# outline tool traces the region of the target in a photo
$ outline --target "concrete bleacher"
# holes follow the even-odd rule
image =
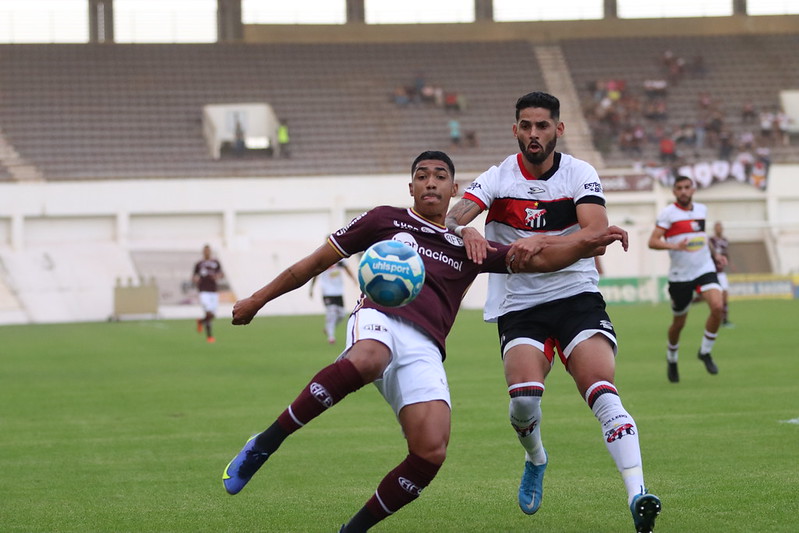
[[[449,149],[448,115],[443,109],[425,105],[397,108],[389,98],[396,85],[412,85],[415,75],[422,71],[429,83],[462,93],[469,107],[458,115],[464,131],[476,130],[480,147],[458,150],[458,170],[481,171],[515,149],[510,132],[515,100],[522,93],[544,87],[534,60],[519,64],[518,57],[531,57],[531,46],[523,40],[485,43],[337,44],[38,45],[0,45],[0,84],[5,95],[0,104],[0,122],[10,143],[48,179],[257,176],[353,173],[362,174],[405,172],[412,157],[423,149]],[[289,120],[292,158],[247,157],[212,160],[202,136],[200,111],[205,104],[268,101],[281,119]]]
[[[760,122],[741,124],[741,107],[750,98],[758,110],[779,108],[781,90],[799,88],[799,56],[794,52],[799,46],[799,34],[762,35],[600,38],[561,41],[561,45],[575,84],[584,100],[591,100],[587,85],[594,80],[625,79],[629,91],[633,91],[644,100],[642,85],[645,80],[664,78],[660,61],[665,50],[671,50],[675,56],[684,58],[688,64],[698,55],[702,56],[707,71],[702,77],[686,73],[678,84],[669,86],[667,99],[669,116],[665,126],[674,128],[684,123],[694,124],[698,116],[698,101],[700,93],[705,92],[718,103],[724,117],[726,128],[736,137],[745,129],[757,134]],[[772,160],[779,162],[799,162],[799,141],[792,146],[771,145]],[[630,166],[631,157],[614,147],[604,154],[608,166]],[[658,148],[656,143],[651,143],[644,148],[643,160],[658,160]],[[697,155],[705,159],[714,157],[718,149],[706,148]],[[642,119],[648,130],[655,125]]]

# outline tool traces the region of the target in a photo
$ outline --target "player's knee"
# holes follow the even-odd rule
[[[409,452],[422,458],[431,463],[439,466],[443,464],[446,459],[447,451],[447,442],[443,439],[415,445],[416,446],[409,447]]]
[[[356,368],[366,383],[370,383],[380,377],[390,361],[390,353],[387,347],[378,341],[370,340],[363,340],[357,342],[349,351],[346,356]]]

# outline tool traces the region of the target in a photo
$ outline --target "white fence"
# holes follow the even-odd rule
[[[210,244],[225,268],[232,298],[248,295],[305,254],[322,244],[327,235],[375,204],[410,205],[406,175],[364,177],[317,177],[274,179],[208,179],[11,183],[0,184],[0,324],[107,320],[114,313],[114,286],[154,275],[137,267],[133,256],[144,252],[162,254],[166,265],[171,257],[188,257],[194,252],[198,261],[203,244]],[[745,184],[726,182],[697,192],[696,199],[709,204],[711,222],[721,220],[731,241],[765,241],[775,273],[786,274],[799,272],[799,166],[773,166],[768,190],[764,192]],[[625,227],[631,234],[630,250],[626,253],[614,245],[602,259],[606,277],[646,277],[666,274],[668,264],[667,253],[649,251],[646,244],[658,210],[673,200],[669,190],[656,185],[653,191],[607,193],[610,222]],[[314,314],[323,312],[319,296],[311,298],[303,288],[270,303],[261,314]],[[189,302],[161,306],[158,313],[166,318],[196,316],[197,308]],[[480,276],[463,303],[466,308],[480,308],[485,290],[484,279]],[[171,269],[185,269],[185,282],[190,278],[193,260],[184,265],[172,265]],[[350,285],[347,297],[352,304],[358,291]],[[228,312],[230,300],[219,313]],[[180,280],[180,271],[170,278]],[[174,292],[178,287],[161,287]]]

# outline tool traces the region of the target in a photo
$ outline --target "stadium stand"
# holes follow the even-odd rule
[[[544,86],[534,60],[520,69],[518,57],[531,57],[531,46],[523,40],[485,43],[334,44],[40,45],[0,45],[0,82],[5,94],[0,106],[0,122],[10,143],[49,180],[115,178],[261,176],[290,175],[406,173],[407,154],[431,147],[448,149],[448,112],[432,105],[395,106],[390,96],[397,85],[410,85],[420,71],[430,83],[466,96],[467,108],[457,113],[464,131],[476,131],[480,147],[459,149],[459,169],[483,169],[514,148],[510,132],[512,106],[520,93]],[[291,121],[292,158],[227,157],[215,162],[208,152],[201,131],[202,106],[209,103],[269,102],[281,118]]]
[[[675,58],[682,57],[685,61],[685,70],[676,83],[668,83],[666,100],[668,119],[660,124],[666,130],[676,131],[683,124],[694,125],[700,116],[698,105],[700,94],[706,93],[722,113],[725,127],[736,140],[743,131],[752,131],[758,141],[759,123],[757,118],[750,124],[742,123],[741,110],[746,100],[751,100],[757,111],[780,108],[780,90],[799,87],[799,57],[791,51],[799,49],[799,34],[759,35],[604,38],[562,41],[561,45],[574,81],[587,110],[593,103],[589,87],[596,81],[611,79],[624,80],[628,92],[643,102],[646,98],[643,87],[645,81],[662,79],[668,81],[668,73],[663,70],[662,59],[665,51],[670,50]],[[776,141],[769,145],[773,162],[799,162],[799,151],[794,140],[794,146],[784,146]],[[620,150],[616,137],[603,151],[608,166],[629,166],[631,155]],[[641,160],[650,161],[659,159],[658,144],[652,138],[643,148]],[[686,150],[688,158],[711,159],[717,155],[718,147],[707,145],[696,154]],[[640,122],[651,135],[656,128],[658,121],[642,119],[639,115],[629,118],[631,123]],[[608,132],[594,127],[595,142],[601,144]],[[696,73],[691,67],[696,57],[702,57],[702,70]]]
[[[170,177],[231,177],[390,173],[405,172],[407,153],[430,147],[450,149],[447,122],[456,114],[464,132],[475,132],[479,146],[458,148],[459,170],[479,172],[513,150],[509,112],[517,95],[547,86],[536,57],[534,44],[521,40],[512,41],[411,43],[111,45],[71,44],[0,45],[0,82],[4,92],[0,107],[0,121],[6,141],[47,180]],[[758,123],[741,124],[740,108],[750,98],[758,110],[779,108],[779,90],[799,87],[798,34],[765,35],[600,38],[564,40],[559,44],[574,85],[589,117],[592,95],[588,88],[598,80],[623,79],[628,93],[644,101],[643,83],[665,77],[660,60],[666,49],[690,62],[701,53],[705,71],[702,75],[686,72],[677,83],[669,84],[667,98],[668,120],[661,122],[634,117],[630,121],[643,123],[648,139],[639,155],[619,150],[618,131],[609,132],[593,123],[594,142],[611,168],[629,168],[635,160],[658,160],[657,126],[670,134],[683,124],[695,124],[699,94],[708,93],[723,114],[725,126],[736,138],[744,129],[758,130]],[[202,138],[201,109],[206,103],[269,102],[280,117],[291,122],[292,158],[270,158],[262,154],[212,159]],[[411,86],[417,73],[423,73],[427,82],[466,97],[466,109],[449,113],[430,104],[395,106],[390,95],[396,86]],[[770,146],[773,162],[799,162],[799,148],[775,143]],[[719,147],[711,145],[682,153],[698,159],[714,158]],[[13,179],[12,173],[0,163],[0,182]]]

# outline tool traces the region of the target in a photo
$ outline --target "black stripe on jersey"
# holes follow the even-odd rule
[[[528,231],[543,232],[561,231],[577,223],[576,206],[572,198],[565,198],[549,201],[509,198],[495,199],[489,210],[486,223],[495,222],[507,225],[517,229]],[[604,203],[600,197],[591,196],[582,198],[578,203],[594,203],[603,205]]]

